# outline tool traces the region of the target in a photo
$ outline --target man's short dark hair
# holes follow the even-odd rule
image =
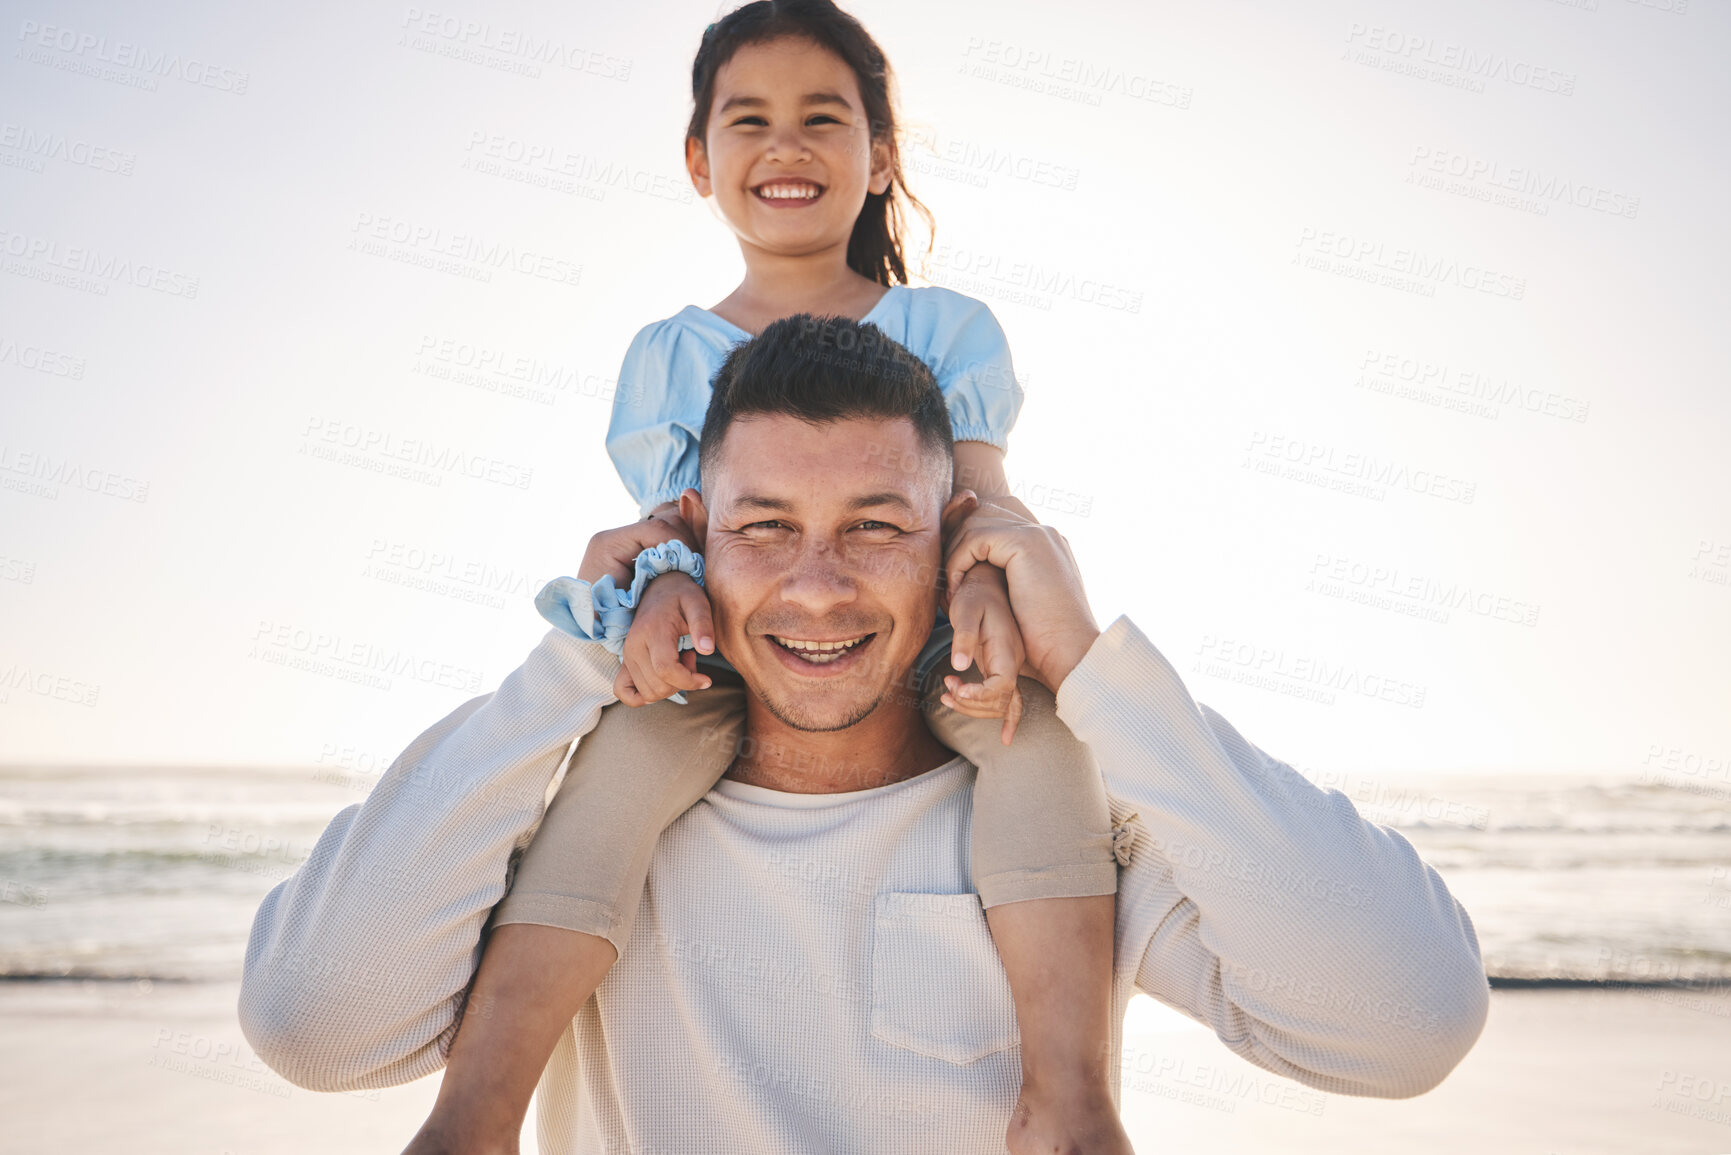
[[[933,374],[920,359],[872,324],[800,313],[773,322],[757,336],[733,347],[712,381],[712,394],[701,433],[699,476],[711,475],[730,424],[737,418],[755,414],[786,414],[816,425],[857,418],[908,419],[913,425],[922,448],[953,462],[953,433],[946,404]]]

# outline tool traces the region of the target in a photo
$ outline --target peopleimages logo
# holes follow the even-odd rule
[[[1341,450],[1323,443],[1258,430],[1253,432],[1246,450],[1245,466],[1269,474],[1336,488],[1381,500],[1387,489],[1405,489],[1414,493],[1466,504],[1474,503],[1477,483],[1364,452]]]
[[[97,249],[63,245],[56,239],[15,232],[0,227],[0,255],[40,264],[44,279],[49,268],[96,279],[96,287],[106,295],[106,283],[121,283],[190,299],[197,298],[200,283],[198,278],[157,265],[129,260]],[[6,270],[29,275],[30,266]]]
[[[1414,356],[1372,347],[1363,354],[1360,365],[1361,377],[1353,384],[1380,392],[1394,392],[1407,385],[1418,393],[1452,394],[1450,407],[1496,418],[1499,407],[1507,405],[1535,415],[1554,417],[1579,423],[1586,421],[1591,403],[1554,392],[1521,386],[1506,377],[1469,367],[1453,366],[1445,360]]]
[[[416,438],[403,438],[388,430],[374,429],[341,420],[313,416],[307,420],[300,454],[357,466],[368,461],[380,466],[397,466],[415,475],[410,478],[439,484],[445,475],[455,475],[525,490],[532,484],[533,468]],[[390,472],[382,467],[376,472]]]
[[[19,479],[29,479],[18,484],[38,483],[32,489],[53,500],[58,497],[58,485],[143,504],[149,498],[149,483],[83,462],[49,453],[21,451],[14,447],[0,442],[0,483],[11,489]]]
[[[1332,705],[1334,691],[1412,708],[1423,708],[1428,692],[1428,687],[1359,667],[1351,663],[1305,654],[1290,654],[1284,649],[1205,633],[1197,649],[1191,670]]]
[[[1577,81],[1575,74],[1542,66],[1495,51],[1488,51],[1375,25],[1351,22],[1347,33],[1348,51],[1357,48],[1380,54],[1389,62],[1397,62],[1415,70],[1428,68],[1442,69],[1482,85],[1484,81],[1495,80],[1559,95],[1572,95]]]
[[[1061,297],[1118,311],[1139,313],[1143,302],[1143,293],[1094,278],[1078,275],[1070,270],[1049,267],[1026,261],[1006,260],[998,253],[938,244],[928,256],[927,263],[931,268],[988,286],[1000,286],[1036,296],[1047,301]]]
[[[1079,168],[1018,152],[1011,148],[941,135],[933,128],[921,126],[910,131],[909,140],[919,151],[911,150],[904,160],[918,161],[920,150],[928,153],[943,165],[951,166],[966,177],[979,177],[978,181],[966,180],[984,188],[988,176],[1003,176],[1033,184],[1071,191],[1076,189],[1080,174]],[[949,175],[940,168],[937,175]]]
[[[1457,581],[1443,581],[1428,575],[1406,572],[1397,566],[1377,564],[1319,552],[1312,564],[1305,589],[1380,608],[1397,608],[1414,616],[1428,616],[1422,611],[1432,609],[1444,611],[1439,620],[1448,621],[1447,611],[1460,610],[1481,617],[1527,626],[1537,625],[1540,605]]]
[[[0,334],[0,365],[10,364],[20,368],[52,376],[78,380],[84,377],[86,366],[84,358],[46,348],[40,345],[24,344]]]
[[[1415,173],[1451,177],[1470,184],[1484,185],[1489,189],[1530,196],[1540,203],[1541,215],[1547,215],[1549,203],[1567,203],[1580,208],[1632,219],[1637,215],[1641,199],[1586,182],[1578,181],[1528,165],[1508,165],[1501,161],[1468,155],[1425,145],[1416,145],[1409,163],[1409,181]]]
[[[632,166],[625,162],[572,151],[556,144],[527,141],[501,134],[476,130],[470,133],[464,167],[495,175],[503,165],[552,177],[562,177],[583,185],[594,186],[596,190],[619,189],[680,204],[692,203],[697,195],[685,174],[657,173]]]
[[[491,53],[520,65],[529,76],[539,77],[538,65],[547,65],[620,82],[629,82],[633,60],[523,30],[411,6],[406,8],[401,24],[407,35],[415,38],[410,47],[458,50],[444,53],[483,64],[484,60],[471,57],[466,53]]]
[[[0,703],[5,702],[13,690],[87,707],[95,707],[98,703],[101,687],[73,676],[48,672],[15,662],[0,668]]]
[[[635,385],[513,349],[428,334],[423,336],[416,351],[418,359],[412,372],[544,404],[553,404],[559,395],[587,398],[617,404],[635,404],[643,400],[647,390],[640,384]]]
[[[1083,98],[1081,102],[1098,105],[1104,93],[1181,109],[1189,109],[1194,89],[1163,80],[1153,74],[1054,52],[1045,46],[1034,47],[996,39],[989,40],[969,36],[962,55],[975,66],[968,74],[1008,85],[1070,98]]]
[[[39,162],[56,161],[124,176],[133,175],[137,155],[58,133],[42,131],[8,121],[0,123],[0,149],[18,153],[38,163],[34,171],[41,171]]]
[[[108,37],[61,26],[42,24],[33,20],[23,20],[17,38],[28,49],[56,50],[77,63],[103,64],[144,74],[141,79],[178,79],[187,83],[240,95],[246,94],[250,77],[246,72],[219,66],[177,52],[159,51],[123,40],[110,41]]]
[[[491,280],[490,270],[504,269],[559,284],[575,286],[581,282],[582,264],[466,232],[457,232],[389,216],[360,211],[351,229],[350,248],[377,256],[390,256],[395,252],[408,263],[426,263],[436,268],[439,257],[456,262],[480,280]]]
[[[1526,279],[1470,262],[1430,255],[1413,248],[1388,246],[1383,241],[1304,226],[1297,241],[1296,264],[1307,254],[1339,259],[1369,272],[1380,271],[1413,278],[1420,283],[1453,285],[1467,290],[1518,301],[1524,298]]]
[[[388,690],[392,677],[403,677],[427,685],[473,692],[480,690],[484,677],[483,672],[414,652],[388,647],[326,631],[260,618],[247,656],[272,664],[333,676]]]

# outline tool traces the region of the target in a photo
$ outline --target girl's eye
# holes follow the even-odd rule
[[[766,119],[760,116],[742,116],[730,124],[730,127],[745,126],[765,126],[767,123]]]
[[[840,124],[842,122],[837,118],[828,114],[816,114],[806,120],[807,125],[822,123]]]

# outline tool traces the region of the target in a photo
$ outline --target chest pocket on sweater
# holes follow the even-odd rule
[[[871,1035],[884,1042],[953,1064],[965,1065],[1018,1045],[1019,1037],[1008,980],[990,934],[978,894],[890,893],[876,895],[873,951]]]

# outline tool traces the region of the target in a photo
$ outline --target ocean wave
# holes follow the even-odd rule
[[[69,968],[63,971],[0,971],[0,983],[47,983],[90,982],[140,984],[192,984],[227,981],[214,977],[135,972],[111,972],[81,968]]]
[[[1633,980],[1580,978],[1559,976],[1506,976],[1488,975],[1489,984],[1493,989],[1516,990],[1554,989],[1558,990],[1655,991],[1695,992],[1709,994],[1731,994],[1731,974],[1707,979],[1681,980]],[[1731,1014],[1731,1005],[1727,1005],[1726,1013]]]
[[[1454,822],[1419,820],[1392,822],[1379,821],[1372,812],[1363,816],[1374,822],[1401,830],[1424,830],[1485,836],[1531,834],[1558,836],[1597,836],[1649,834],[1656,835],[1685,834],[1731,834],[1731,812],[1680,820],[1673,816],[1646,817],[1635,815],[1609,820],[1575,818],[1547,823],[1526,821],[1492,822],[1479,826]]]
[[[84,802],[24,802],[0,798],[0,828],[175,826],[242,825],[269,826],[327,823],[344,806],[360,800],[354,798],[326,803],[294,803],[264,802],[251,804],[170,802],[158,803],[88,801]]]
[[[1493,986],[1648,990],[1663,998],[1695,998],[1688,990],[1722,992],[1709,1005],[1731,1007],[1731,881],[1731,800],[1668,783],[1489,778],[1419,781],[1345,779],[1341,791],[1365,817],[1408,838],[1472,914]],[[337,811],[364,798],[368,782],[334,771],[0,772],[0,880],[10,898],[0,904],[0,982],[227,982],[237,978],[253,914],[262,895],[295,869]]]

